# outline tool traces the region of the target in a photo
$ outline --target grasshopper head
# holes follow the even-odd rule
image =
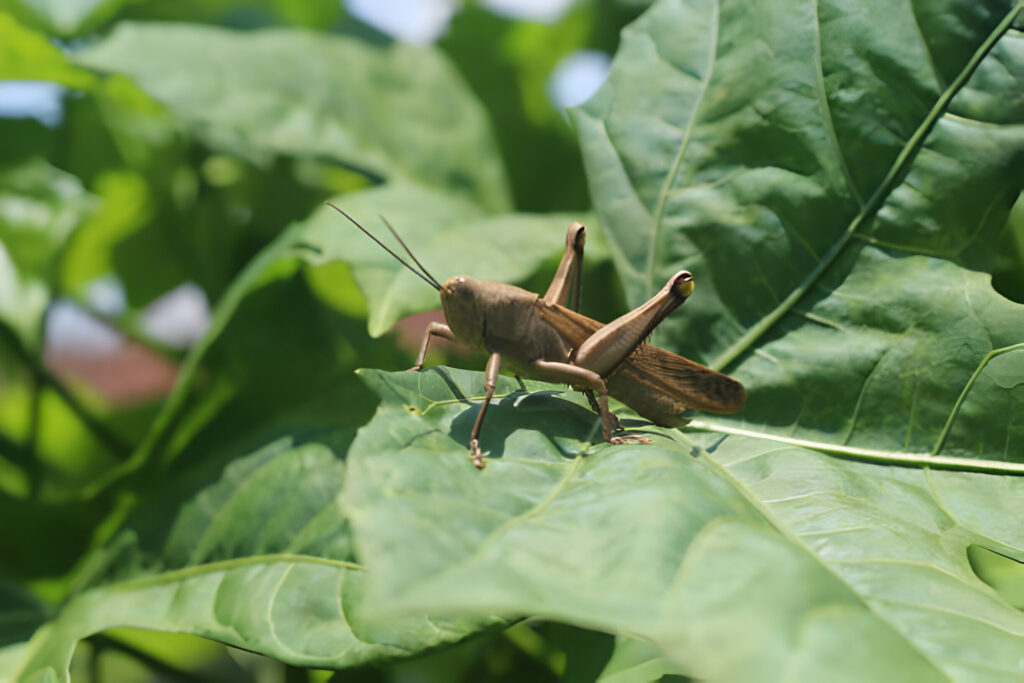
[[[469,346],[481,346],[483,342],[483,321],[481,311],[479,310],[481,281],[465,276],[454,276],[444,282],[440,291],[442,304],[447,322],[453,333],[459,341]]]

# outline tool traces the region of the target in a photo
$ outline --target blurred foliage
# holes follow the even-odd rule
[[[351,270],[339,258],[376,249],[336,214],[317,209],[325,199],[347,193],[340,201],[377,229],[376,214],[384,214],[426,253],[429,232],[447,222],[423,197],[463,206],[456,228],[462,241],[489,229],[506,243],[472,262],[474,270],[493,262],[512,280],[541,288],[554,272],[565,226],[588,206],[578,150],[565,118],[548,101],[545,79],[561,57],[582,46],[613,51],[618,30],[636,11],[582,3],[552,26],[501,19],[472,4],[457,14],[439,49],[401,46],[348,16],[340,2],[0,2],[0,79],[50,82],[63,86],[61,119],[55,126],[29,119],[0,119],[0,517],[21,520],[0,537],[0,577],[11,590],[0,604],[5,628],[0,663],[12,663],[51,607],[102,577],[123,576],[166,563],[159,559],[177,518],[238,457],[284,438],[326,444],[340,457],[377,402],[352,371],[361,366],[400,368],[412,364],[392,332],[376,340],[367,334],[367,311],[375,338],[387,332],[398,317],[364,302],[388,291],[374,271]],[[180,354],[147,336],[140,324],[146,306],[183,282],[197,283],[213,303],[213,329],[184,358],[175,392],[162,401],[121,405],[86,384],[56,375],[44,362],[47,308],[60,298],[90,306],[90,285],[113,275],[124,288],[128,310],[102,320],[152,351],[180,363]],[[123,632],[82,647],[79,661],[94,660],[101,679],[137,677],[146,669],[203,671],[221,680],[255,676],[231,662],[221,648],[196,659]],[[458,659],[470,680],[515,680],[526,671],[554,678],[547,661],[533,659],[501,635],[449,655],[443,669],[430,662],[401,666],[442,671]],[[588,261],[588,313],[609,316],[621,310],[623,298],[598,237]],[[419,281],[395,292],[398,314],[437,306],[436,294]],[[440,274],[463,268],[448,262],[443,239],[424,257]],[[330,254],[303,247],[320,230],[337,246]],[[558,215],[492,215],[512,207],[521,211],[575,211]],[[361,191],[385,181],[394,200]],[[390,677],[386,670],[366,669],[359,677]],[[317,210],[317,223],[288,229]],[[509,269],[507,254],[518,251],[518,265]],[[446,360],[472,365],[462,354]]]
[[[911,672],[962,679],[1007,665],[1020,643],[1020,478],[911,470],[840,461],[768,440],[798,436],[824,447],[950,452],[985,463],[1020,465],[1020,355],[1024,260],[1021,163],[1020,49],[998,39],[970,82],[958,81],[981,44],[1020,3],[949,0],[911,14],[854,2],[866,17],[806,17],[804,6],[754,3],[740,12],[698,1],[579,0],[552,24],[509,20],[466,1],[435,46],[400,45],[353,18],[338,0],[0,0],[0,80],[48,82],[60,94],[60,121],[0,118],[0,613],[0,678],[99,680],[605,681],[685,680],[683,672],[736,680],[773,670],[812,680],[839,659],[852,680]],[[495,462],[484,477],[465,465],[466,397],[475,395],[480,373],[390,374],[413,363],[393,326],[407,315],[438,308],[437,295],[323,204],[332,199],[381,236],[386,216],[439,280],[462,272],[543,291],[555,270],[570,220],[589,224],[582,310],[606,321],[646,298],[680,262],[695,271],[700,296],[658,333],[663,345],[729,366],[751,389],[748,410],[716,428],[747,432],[725,443],[668,435],[661,447],[575,458],[592,448],[593,416],[573,397],[511,393],[488,412]],[[52,363],[48,316],[67,300],[178,371],[173,390],[154,399],[118,402]],[[186,352],[153,338],[144,323],[151,304],[185,282],[197,285],[211,303],[210,327]],[[559,61],[581,48],[617,54],[613,73],[600,95],[570,115],[550,105],[547,81]],[[907,574],[898,578],[875,566],[853,579],[826,556],[834,546],[857,564],[891,551]],[[945,599],[967,615],[945,616],[935,643],[906,626]],[[91,290],[101,278],[124,286],[125,311],[101,312]],[[928,60],[898,30],[918,19],[936,48]],[[433,362],[480,369],[482,358],[434,350]],[[711,525],[724,530],[675,575]],[[973,401],[949,411],[958,391],[977,380]],[[504,546],[520,515],[540,521]],[[935,122],[929,112],[948,92],[951,116]],[[967,642],[976,652],[958,659],[943,638]]]

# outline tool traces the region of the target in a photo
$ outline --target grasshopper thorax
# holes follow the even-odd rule
[[[553,340],[557,335],[539,319],[537,312],[538,295],[510,284],[475,279],[467,276],[455,276],[443,283],[440,291],[442,304],[449,328],[458,341],[469,346],[509,355],[510,359],[519,358],[529,361],[536,358],[561,359],[566,353],[561,343]]]

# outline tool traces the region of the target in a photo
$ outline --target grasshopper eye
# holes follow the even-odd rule
[[[687,298],[692,292],[694,288],[693,276],[690,272],[684,270],[676,274],[673,279],[672,288],[676,294],[683,298]]]

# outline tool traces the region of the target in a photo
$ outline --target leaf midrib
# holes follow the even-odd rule
[[[1024,475],[1024,463],[1008,462],[993,460],[934,455],[927,453],[918,453],[873,449],[800,439],[734,427],[730,425],[706,420],[692,420],[687,426],[692,429],[741,436],[774,442],[865,462],[896,466],[909,466],[928,469],[941,469],[1002,475]]]
[[[365,570],[363,566],[352,562],[296,553],[275,553],[224,560],[168,571],[156,575],[131,579],[98,588],[98,590],[106,590],[127,591],[173,583],[179,581],[200,576],[251,566],[278,564],[312,564],[326,566],[341,570]]]

